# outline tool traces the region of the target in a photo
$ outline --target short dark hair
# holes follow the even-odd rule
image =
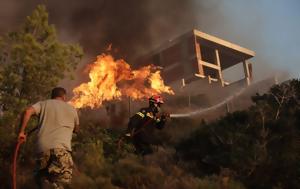
[[[53,99],[59,97],[64,97],[62,96],[66,95],[66,90],[64,88],[60,87],[56,87],[52,89],[51,95],[51,99]]]

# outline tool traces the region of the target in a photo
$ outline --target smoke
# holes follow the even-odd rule
[[[264,54],[267,48],[264,43],[264,39],[266,35],[262,32],[265,24],[261,9],[257,9],[257,5],[253,3],[242,4],[217,0],[203,1],[205,0],[142,0],[128,0],[124,1],[116,0],[95,0],[77,1],[67,0],[63,1],[55,0],[48,1],[42,0],[34,0],[20,1],[16,0],[4,1],[2,0],[0,8],[0,34],[16,29],[23,22],[25,17],[30,14],[38,4],[46,4],[49,14],[50,23],[56,26],[60,39],[67,42],[77,42],[84,48],[85,56],[76,75],[76,82],[65,81],[61,84],[71,88],[86,78],[81,72],[84,64],[93,62],[96,56],[103,52],[111,43],[115,58],[123,58],[130,64],[139,56],[146,53],[150,50],[166,41],[195,28],[253,50],[257,52],[257,57],[253,59],[254,75],[254,80],[259,80],[267,76],[276,72],[268,62],[272,63],[277,61],[279,54],[269,57]],[[227,75],[239,75],[234,71]],[[256,32],[250,32],[254,27]]]
[[[62,39],[66,41],[76,41],[82,45],[86,53],[93,57],[104,51],[111,43],[117,55],[128,60],[134,59],[138,55],[161,42],[161,40],[168,40],[172,36],[180,34],[185,31],[192,29],[196,22],[196,14],[192,8],[194,4],[194,0],[166,0],[162,1],[156,0],[128,0],[124,1],[116,0],[96,0],[76,1],[68,0],[64,1],[54,0],[49,1],[33,0],[23,1],[12,0],[4,3],[0,10],[0,14],[10,18],[3,21],[0,26],[0,32],[4,33],[20,24],[20,20],[24,19],[26,15],[30,15],[32,11],[37,4],[45,3],[50,15],[50,22],[56,26]]]
[[[84,2],[77,2],[70,11],[68,21],[69,23],[67,28],[68,33],[73,32],[78,37],[79,41],[87,52],[95,55],[107,48],[108,44],[112,44],[114,49],[117,49],[117,55],[127,59],[129,62],[137,56],[150,48],[158,42],[156,41],[167,40],[172,35],[178,31],[178,28],[186,28],[183,30],[191,29],[193,24],[196,21],[193,12],[189,13],[193,4],[192,0],[183,1],[177,0],[154,1],[148,0],[141,1],[139,0],[132,0],[122,1],[114,0],[106,1],[108,0],[97,1],[93,0],[88,3]],[[56,15],[63,13],[65,11],[60,11]]]

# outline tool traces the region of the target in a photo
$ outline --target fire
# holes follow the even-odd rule
[[[151,65],[143,67],[137,70],[132,70],[129,64],[122,59],[116,60],[110,55],[103,54],[98,56],[95,62],[87,67],[89,74],[90,82],[84,83],[73,89],[74,96],[70,102],[74,107],[78,108],[82,108],[86,107],[95,108],[100,107],[104,101],[109,101],[117,99],[121,99],[123,97],[129,97],[133,99],[141,99],[149,97],[155,94],[160,94],[162,93],[175,94],[169,86],[165,86],[164,82],[161,77],[160,73],[161,72]]]

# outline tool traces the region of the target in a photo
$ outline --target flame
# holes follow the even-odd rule
[[[98,56],[95,62],[87,67],[89,74],[90,82],[84,83],[73,89],[74,96],[70,102],[74,107],[79,108],[89,107],[93,109],[101,106],[104,101],[109,101],[117,99],[121,99],[123,97],[130,97],[133,99],[141,99],[149,97],[155,94],[159,94],[163,93],[174,94],[171,88],[165,85],[161,77],[159,69],[155,71],[156,68],[152,65],[146,66],[141,68],[137,70],[132,70],[129,64],[122,59],[116,60],[110,55],[103,54]]]

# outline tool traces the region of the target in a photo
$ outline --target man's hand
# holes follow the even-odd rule
[[[21,143],[26,142],[26,134],[24,132],[20,132],[18,138],[18,142]]]
[[[26,136],[25,131],[24,133],[26,126],[27,128],[27,124],[33,114],[35,114],[35,109],[31,106],[27,108],[23,115],[21,123],[21,127],[20,132],[18,137],[18,141],[21,142],[25,142],[26,140]]]
[[[79,125],[75,125],[74,130],[73,128],[73,133],[76,134],[78,134],[80,129],[79,130]]]

